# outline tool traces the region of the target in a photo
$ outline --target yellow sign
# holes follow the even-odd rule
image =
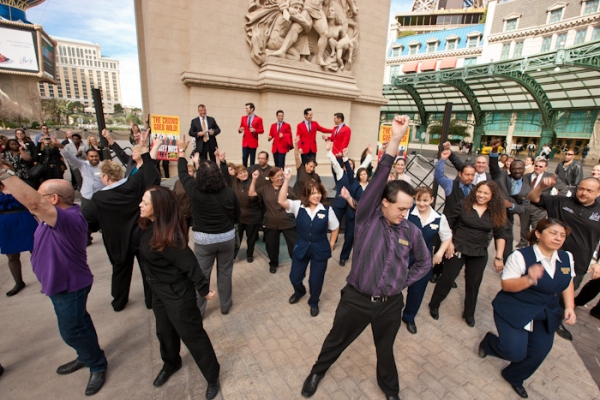
[[[159,149],[157,159],[162,160],[177,161],[178,156],[177,141],[180,140],[180,120],[179,116],[156,115],[152,114],[150,117],[150,126],[153,140],[162,139],[162,144]]]
[[[378,142],[378,149],[377,153],[379,159],[383,154],[383,149],[382,144],[390,141],[392,134],[391,124],[384,124],[386,123],[380,125],[380,128]],[[410,133],[410,126],[406,133],[402,138],[400,142],[397,155],[406,158],[409,143]]]

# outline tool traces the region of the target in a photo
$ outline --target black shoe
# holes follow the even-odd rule
[[[511,384],[512,389],[522,398],[528,398],[528,394],[524,387],[518,387],[514,385]]]
[[[474,327],[475,325],[475,320],[474,316],[468,316],[470,317],[465,317],[465,320],[468,326],[470,327]]]
[[[313,396],[317,389],[318,384],[320,381],[324,376],[324,374],[310,374],[306,379],[303,385],[301,393],[303,397],[308,397],[306,398]]]
[[[289,303],[292,304],[296,304],[304,295],[297,296],[295,293],[289,298]]]
[[[106,376],[106,371],[95,372],[90,374],[90,376],[85,392],[85,396],[91,396],[95,394],[100,391],[103,386],[105,382]]]
[[[181,363],[179,366],[174,369],[170,371],[168,371],[163,368],[159,373],[152,384],[156,387],[159,387],[165,384],[174,373],[181,369],[182,365]]]
[[[441,275],[437,273],[433,273],[430,278],[430,280],[429,278],[430,283],[436,283],[438,280],[440,276]]]
[[[598,309],[595,307],[590,310],[590,315],[596,318],[600,319],[600,309]]]
[[[273,274],[277,272],[277,268],[273,266],[271,266],[269,270],[271,274],[272,272]]]
[[[4,368],[0,363],[0,377],[4,372]]]
[[[400,397],[398,396],[387,396],[386,399],[389,400],[400,400]]]
[[[433,319],[438,320],[439,318],[439,308],[430,308],[430,314]]]
[[[61,375],[65,375],[70,374],[86,366],[83,362],[80,362],[76,359],[66,364],[59,366],[56,372]]]
[[[249,263],[253,263],[253,258],[252,256],[248,256],[247,258],[247,262]]]
[[[457,286],[456,282],[453,282],[451,286],[452,289],[457,288]]]
[[[311,306],[310,310],[310,314],[312,317],[316,317],[319,313],[319,309],[318,306]]]
[[[416,334],[417,332],[417,328],[415,323],[405,322],[406,326],[407,326],[407,330],[412,334]]]
[[[339,264],[340,266],[344,267],[345,265],[346,260],[344,260],[340,259]]]
[[[217,395],[220,389],[220,384],[218,378],[216,382],[217,383],[210,384],[209,382],[206,392],[206,399],[210,400],[215,398]]]
[[[484,348],[484,344],[488,336],[493,334],[490,332],[488,332],[484,337],[480,343],[479,346],[478,353],[481,358],[485,358],[487,355]]]
[[[6,296],[10,297],[15,295],[21,291],[26,285],[22,280],[21,282],[15,285],[13,289],[12,289],[6,293]]]
[[[226,311],[222,310],[221,313],[223,315],[228,315],[229,314],[229,310]]]
[[[571,341],[573,340],[573,337],[571,333],[566,329],[562,323],[561,324],[556,331],[557,335],[563,338],[564,339]]]

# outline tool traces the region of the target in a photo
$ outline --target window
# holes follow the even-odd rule
[[[456,46],[457,40],[455,39],[451,40],[448,40],[447,43],[447,50],[450,51],[455,50],[456,48]]]
[[[501,55],[501,60],[505,60],[509,58],[510,48],[510,43],[505,43],[502,48]]]
[[[467,47],[471,48],[476,47],[478,46],[479,38],[479,36],[468,37]]]
[[[551,46],[552,38],[551,36],[544,38],[542,43],[541,52],[545,52],[549,51]]]
[[[584,16],[589,14],[594,13],[597,11],[599,3],[599,0],[589,0],[585,2]]]
[[[477,57],[472,57],[470,58],[465,58],[464,60],[464,64],[462,65],[466,66],[475,65],[477,62]]]
[[[505,32],[513,31],[516,30],[517,24],[517,18],[515,18],[506,21]]]
[[[541,131],[541,126],[542,126],[540,113],[536,112],[519,112],[516,119],[515,124],[515,131],[522,132],[537,132]]]
[[[598,27],[594,27],[591,40],[596,40],[600,39],[600,28]]]
[[[513,56],[513,58],[518,58],[522,57],[522,54],[524,42],[516,42],[515,45]]]
[[[599,112],[596,109],[591,111],[576,111],[568,112],[557,120],[555,127],[556,132],[559,133],[593,133],[594,125]]]
[[[400,70],[400,66],[398,65],[392,65],[390,69],[390,75],[391,77],[395,77],[395,76],[399,75]],[[114,81],[113,84],[115,83]]]
[[[487,123],[486,130],[495,131],[507,131],[508,129],[511,117],[511,113],[489,113],[486,121]]]
[[[585,40],[585,38],[587,30],[585,29],[575,32],[577,33],[576,34],[574,42],[575,45],[583,43]]]
[[[557,39],[555,45],[555,49],[560,49],[565,47],[566,42],[566,38],[567,34],[566,33],[562,33],[557,36]]]
[[[438,42],[436,41],[437,42],[432,42],[427,44],[427,53],[432,53],[437,51]]]
[[[560,9],[552,10],[550,13],[550,18],[549,22],[550,24],[555,23],[561,21],[562,16],[564,8],[558,8]]]
[[[392,49],[392,57],[399,57],[400,55],[400,48],[398,47]]]
[[[409,51],[409,55],[413,55],[417,54],[417,47],[419,46],[415,45],[411,45],[413,46],[410,46]]]

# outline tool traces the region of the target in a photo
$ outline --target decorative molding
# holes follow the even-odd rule
[[[514,12],[510,14],[509,14],[503,18],[503,21],[509,21],[507,20],[517,19],[522,17],[522,15],[523,14]]]
[[[542,35],[562,30],[591,24],[600,20],[600,14],[598,13],[592,15],[588,15],[567,21],[562,21],[559,23],[532,28],[522,28],[524,29],[508,32],[500,32],[496,34],[490,34],[488,37],[488,43],[502,42],[503,41],[525,37]]]
[[[449,51],[445,51],[432,53],[425,53],[408,56],[400,57],[386,60],[386,65],[394,65],[414,61],[420,61],[428,59],[441,59],[451,57],[478,55],[482,54],[482,47],[475,47],[473,48],[467,48]]]
[[[563,8],[565,8],[570,3],[566,2],[558,2],[554,4],[546,9],[546,13],[557,10]]]

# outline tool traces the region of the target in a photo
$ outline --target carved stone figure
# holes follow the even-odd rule
[[[331,71],[349,70],[356,55],[358,46],[358,25],[356,21],[358,10],[355,0],[249,0],[246,28],[247,41],[250,46],[252,60],[259,65],[265,64],[268,57],[277,57],[295,61],[310,62]]]

